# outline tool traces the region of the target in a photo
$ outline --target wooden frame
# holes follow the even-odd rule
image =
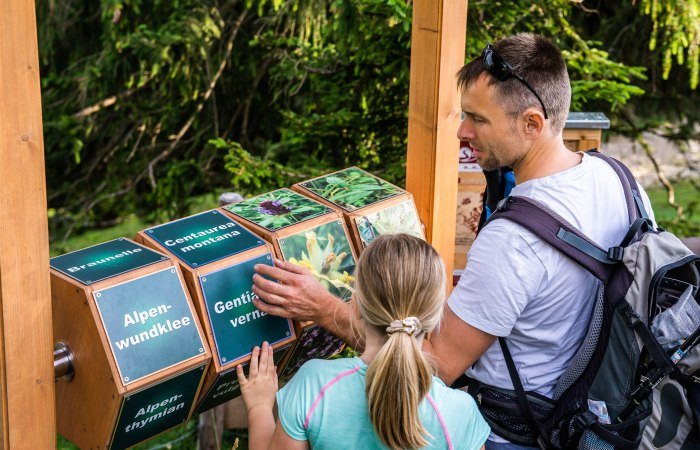
[[[50,356],[52,352],[49,259],[38,53],[35,3],[27,0],[4,0],[0,5],[0,93],[0,172],[4,181],[1,196],[5,210],[13,212],[0,218],[3,233],[0,237],[0,358],[0,391],[1,417],[0,444],[3,448],[52,448],[55,444],[55,425],[53,371]],[[424,151],[430,161],[434,161],[439,144],[453,138],[452,125],[439,126],[445,115],[436,114],[435,104],[449,97],[454,83],[449,54],[463,60],[467,2],[430,2],[419,0],[414,3],[410,106],[408,190],[421,197],[415,201],[420,215],[429,230],[428,238],[444,256],[451,251],[453,236],[449,231],[454,218],[445,216],[441,227],[434,215],[436,210],[450,211],[440,206],[454,205],[454,186],[443,185],[441,180],[451,180],[446,175],[436,182],[443,164],[429,164],[428,180],[423,184],[418,178],[425,175],[416,161]],[[416,136],[424,126],[432,137],[439,130],[440,139],[427,138],[427,147]],[[435,202],[441,192],[449,193],[448,198]],[[441,239],[433,235],[434,229],[441,229]],[[450,163],[456,158],[445,154],[444,159]],[[448,122],[458,119],[449,117]]]
[[[407,157],[406,170],[406,190],[413,194],[419,215],[426,228],[426,238],[437,250],[444,260],[447,274],[452,273],[454,248],[457,187],[456,183],[459,148],[456,136],[460,118],[460,95],[457,88],[456,75],[465,60],[467,1],[439,1],[414,1],[412,32]],[[448,291],[452,284],[448,282]]]
[[[53,343],[52,336],[47,206],[38,49],[34,0],[3,0],[0,4],[0,180],[0,202],[3,212],[0,216],[0,340],[0,447],[5,448],[54,448],[56,440],[56,426],[54,376],[52,360]]]
[[[584,151],[595,148],[600,150],[602,138],[602,129],[581,129],[565,128],[562,133],[565,145],[572,151]]]

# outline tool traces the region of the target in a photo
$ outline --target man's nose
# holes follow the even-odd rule
[[[459,140],[466,140],[473,139],[475,136],[474,129],[470,122],[469,118],[465,117],[460,123],[460,125],[458,129],[457,136]]]

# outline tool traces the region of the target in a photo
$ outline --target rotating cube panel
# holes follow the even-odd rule
[[[327,206],[287,189],[282,189],[224,207],[222,211],[239,221],[273,245],[278,258],[288,261],[306,268],[333,294],[346,301],[351,299],[354,280],[353,275],[356,262],[355,252],[350,242],[345,224],[340,213]],[[329,357],[341,351],[344,347],[343,342],[332,336],[332,345],[318,346],[319,341],[307,338],[304,345],[295,343],[290,353],[280,365],[280,372],[289,375],[295,370],[285,371],[284,367],[287,361],[299,361],[297,368],[308,359]],[[305,332],[310,327],[316,327],[313,323],[297,324],[297,333]]]
[[[119,239],[57,257],[50,260],[55,341],[65,343],[74,354],[76,371],[72,381],[61,379],[56,383],[58,431],[82,448],[127,448],[181,423],[190,417],[211,355],[178,267],[170,258],[125,239]]]
[[[212,210],[145,230],[138,234],[137,240],[148,246],[171,254],[180,264],[213,353],[213,362],[206,376],[203,389],[197,400],[198,412],[218,405],[240,395],[235,378],[235,368],[237,364],[247,364],[250,360],[253,347],[268,340],[279,359],[296,337],[294,326],[290,320],[265,314],[254,307],[252,300],[256,297],[251,288],[255,264],[272,264],[272,249],[270,245],[218,210]]]
[[[356,251],[358,254],[379,235],[395,233],[406,233],[425,239],[415,205],[411,194],[367,172],[355,167],[351,167],[334,173],[295,184],[292,189],[324,204],[338,208],[342,213],[352,236]]]

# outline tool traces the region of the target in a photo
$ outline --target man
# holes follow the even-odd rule
[[[449,385],[466,371],[468,376],[486,385],[509,390],[513,387],[497,337],[505,337],[525,390],[551,397],[555,384],[581,343],[587,328],[598,281],[587,272],[520,226],[506,220],[498,220],[490,223],[482,230],[470,250],[466,269],[449,300],[442,326],[424,347],[436,360],[440,377]],[[629,228],[626,204],[621,184],[615,172],[603,161],[585,154],[571,152],[564,146],[562,132],[570,106],[571,89],[565,62],[555,45],[543,37],[525,33],[508,37],[486,47],[480,56],[463,67],[458,74],[463,118],[457,137],[469,146],[481,167],[486,170],[512,166],[517,184],[510,195],[530,197],[546,205],[604,248],[618,245]],[[354,345],[358,345],[351,332],[352,314],[349,307],[328,295],[301,269],[283,262],[278,269],[261,267],[258,272],[278,278],[284,285],[277,285],[256,275],[255,291],[264,301],[256,300],[255,305],[267,313],[313,320]],[[498,435],[492,434],[486,448],[518,448]],[[647,211],[651,211],[646,193],[641,192]]]

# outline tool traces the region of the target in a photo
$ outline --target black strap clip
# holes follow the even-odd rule
[[[574,429],[578,432],[587,428],[588,428],[595,423],[597,423],[598,419],[597,415],[591,411],[585,411],[584,413],[574,416],[572,422]]]
[[[499,211],[505,211],[507,208],[509,203],[512,203],[513,201],[512,197],[508,196],[509,197],[504,198],[498,202],[496,210]]]
[[[629,325],[634,329],[635,329],[642,324],[642,320],[639,316],[626,301],[621,301],[618,306],[619,310],[623,313],[627,320]]]
[[[610,260],[617,261],[617,262],[622,261],[624,253],[624,248],[619,246],[614,246],[616,247],[610,247],[607,252],[607,256]]]

